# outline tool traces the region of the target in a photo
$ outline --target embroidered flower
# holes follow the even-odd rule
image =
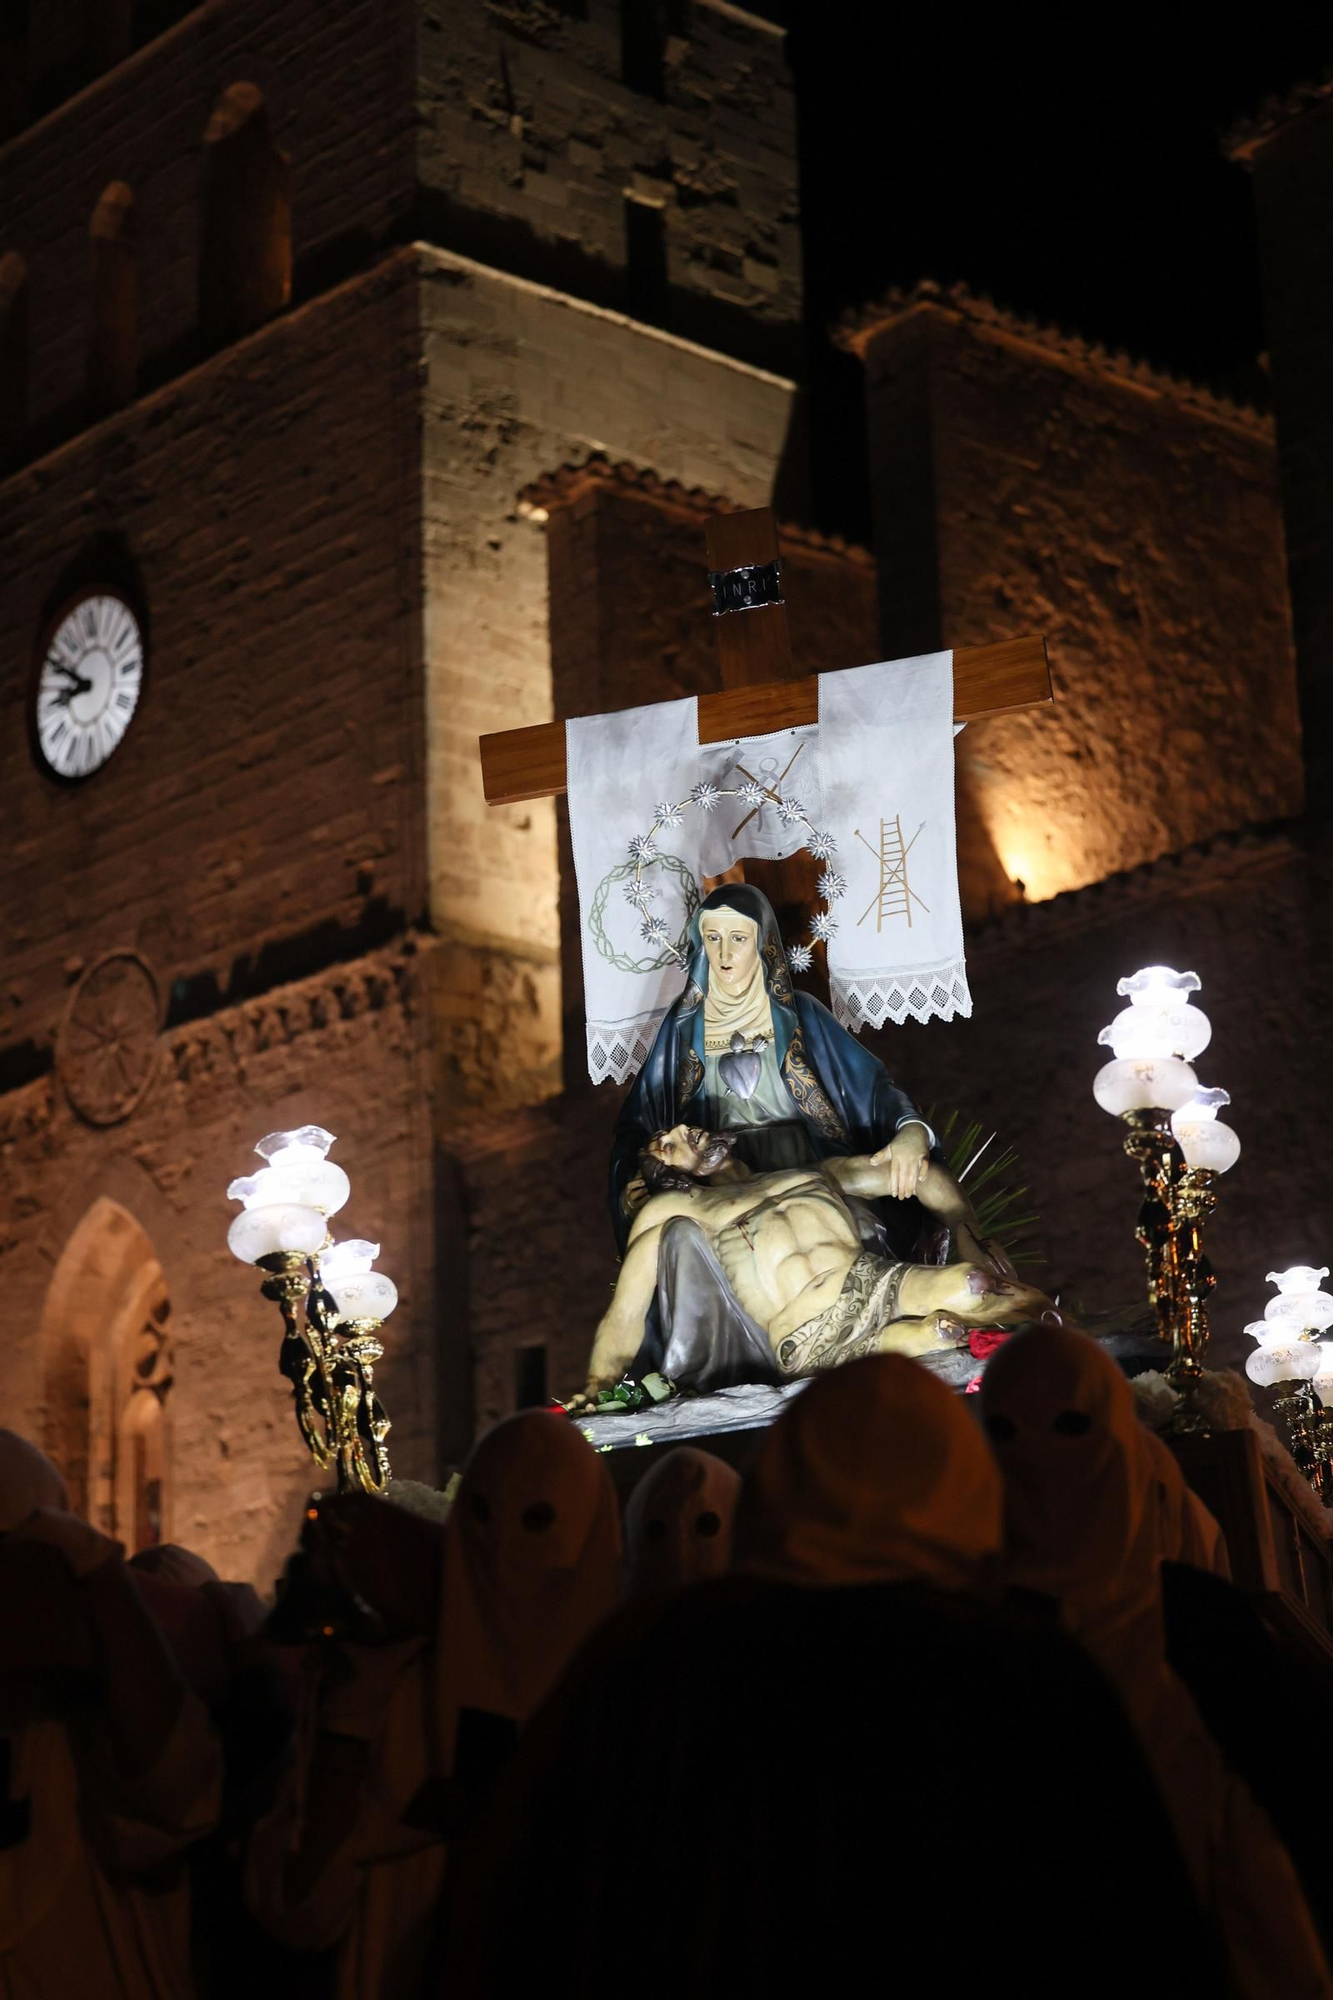
[[[630,839],[628,848],[630,859],[639,862],[648,862],[657,858],[657,850],[651,834],[637,834]]]
[[[691,801],[705,812],[712,812],[718,806],[721,795],[716,784],[708,781],[701,781],[692,788],[690,795]]]
[[[656,824],[661,828],[673,828],[681,824],[682,816],[681,806],[665,801],[660,801],[654,809]]]
[[[811,921],[811,936],[817,941],[827,943],[837,935],[838,925],[828,911],[818,911]]]
[[[823,830],[812,833],[807,843],[808,850],[816,860],[828,860],[836,851],[837,844],[831,833]]]
[[[786,954],[789,966],[793,971],[806,972],[810,970],[813,962],[813,953],[808,945],[798,944],[787,948]]]
[[[625,886],[624,893],[627,901],[641,911],[646,911],[648,907],[657,897],[657,889],[653,886],[640,874],[631,879]]]
[[[763,786],[758,780],[750,779],[741,785],[739,795],[742,801],[750,808],[757,809],[764,805],[767,795]]]
[[[844,895],[847,889],[846,878],[834,870],[826,868],[819,878],[818,887],[819,894],[826,902],[831,903]]]
[[[797,824],[805,818],[804,809],[800,801],[795,798],[779,798],[777,808],[779,817],[783,825],[788,826]]]
[[[641,928],[641,936],[645,942],[660,946],[665,945],[670,941],[667,923],[659,916],[651,916],[646,919]]]

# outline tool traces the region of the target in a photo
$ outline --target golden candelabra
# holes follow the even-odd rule
[[[1320,1335],[1333,1325],[1333,1297],[1322,1289],[1322,1280],[1330,1275],[1327,1267],[1294,1266],[1285,1271],[1268,1273],[1268,1280],[1277,1286],[1277,1295],[1266,1302],[1263,1318],[1252,1322],[1244,1330],[1258,1343],[1246,1362],[1246,1375],[1259,1386],[1278,1391],[1273,1404],[1274,1413],[1282,1420],[1291,1454],[1300,1472],[1326,1505],[1333,1501],[1333,1414],[1324,1407],[1317,1384],[1329,1382],[1322,1372],[1325,1355]]]
[[[1190,1060],[1205,1048],[1212,1033],[1206,1016],[1189,1001],[1201,982],[1195,974],[1152,966],[1120,981],[1117,991],[1131,1002],[1099,1036],[1115,1055],[1093,1083],[1097,1102],[1126,1123],[1124,1150],[1139,1168],[1144,1191],[1134,1231],[1145,1257],[1148,1294],[1160,1336],[1172,1352],[1164,1374],[1182,1397],[1177,1429],[1194,1424],[1190,1393],[1203,1373],[1202,1359],[1209,1342],[1208,1302],[1216,1281],[1203,1247],[1204,1225],[1217,1203],[1216,1181],[1238,1158],[1240,1147],[1235,1133],[1216,1118],[1219,1107],[1230,1101],[1225,1091],[1200,1088]]]
[[[378,1336],[382,1321],[371,1318],[341,1320],[330,1294],[320,1285],[315,1264],[299,1252],[279,1251],[258,1258],[257,1267],[269,1274],[261,1287],[262,1295],[279,1303],[284,1327],[278,1367],[292,1386],[298,1426],[312,1458],[321,1471],[335,1465],[339,1491],[383,1492],[392,1477],[385,1443],[391,1424],[373,1387],[373,1368],[385,1352]]]
[[[232,1253],[265,1273],[262,1294],[280,1305],[284,1330],[278,1365],[292,1387],[298,1425],[312,1459],[322,1471],[334,1466],[340,1491],[384,1492],[391,1476],[385,1441],[391,1424],[374,1390],[374,1368],[385,1352],[378,1333],[398,1301],[393,1280],[372,1268],[380,1246],[359,1240],[332,1242],[327,1218],[343,1206],[351,1193],[347,1174],[326,1156],[334,1137],[318,1126],[267,1135],[254,1149],[267,1163],[257,1174],[232,1181],[227,1194],[244,1205],[227,1232]]]
[[[1292,1379],[1280,1385],[1287,1391],[1274,1399],[1273,1409],[1283,1419],[1289,1449],[1299,1470],[1325,1505],[1333,1501],[1333,1415],[1326,1411],[1311,1379]]]
[[[1165,1374],[1174,1387],[1182,1392],[1202,1374],[1201,1358],[1209,1343],[1208,1301],[1217,1280],[1203,1248],[1203,1224],[1217,1204],[1216,1170],[1187,1164],[1172,1134],[1168,1114],[1154,1108],[1123,1113],[1129,1129],[1123,1149],[1140,1167],[1145,1191],[1134,1233],[1144,1251],[1149,1299],[1156,1313],[1159,1335],[1173,1350]]]

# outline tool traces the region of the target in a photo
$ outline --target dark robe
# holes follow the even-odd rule
[[[1165,2000],[1225,1993],[1226,1977],[1147,1767],[1113,1694],[1063,1633],[1028,1631],[981,1603],[907,1583],[814,1589],[729,1577],[629,1611],[594,1639],[528,1729],[473,1846],[450,1867],[440,1993],[498,2000],[555,1986],[589,2000],[632,1993],[640,2000],[753,2000],[861,1992],[975,2000],[1073,1990],[1084,2000]]]
[[[859,1043],[816,998],[794,991],[776,920],[766,897],[740,884],[726,891],[727,904],[757,920],[765,983],[770,999],[778,1067],[791,1101],[791,1117],[808,1141],[810,1159],[870,1154],[886,1145],[904,1122],[921,1117],[909,1097],[893,1083],[882,1062]],[[621,1204],[624,1190],[638,1172],[638,1155],[649,1138],[680,1123],[717,1129],[705,1091],[704,1006],[708,981],[708,963],[697,911],[690,924],[691,958],[684,992],[665,1017],[646,1061],[628,1094],[615,1129],[611,1161],[610,1203],[618,1250],[623,1254],[630,1224]],[[910,1199],[874,1205],[892,1255],[914,1261],[936,1261],[926,1246],[937,1230],[918,1202]],[[762,1156],[762,1127],[739,1133],[737,1155],[760,1173],[776,1163]]]

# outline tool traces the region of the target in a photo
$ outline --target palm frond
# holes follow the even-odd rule
[[[996,1131],[987,1132],[979,1120],[965,1120],[956,1108],[941,1113],[932,1107],[925,1115],[945,1155],[946,1166],[971,1200],[983,1237],[996,1239],[1016,1266],[1042,1261],[1025,1234],[1040,1221],[1037,1213],[1013,1213],[1030,1191],[1019,1179],[1021,1169],[1016,1149],[1012,1145],[995,1149]]]

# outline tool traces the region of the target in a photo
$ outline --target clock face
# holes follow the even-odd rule
[[[144,667],[143,639],[138,620],[126,602],[115,594],[94,591],[84,594],[62,614],[51,635],[39,671],[36,695],[36,738],[41,755],[52,771],[66,780],[86,778],[102,766],[118,746],[135,712],[142,686]]]

